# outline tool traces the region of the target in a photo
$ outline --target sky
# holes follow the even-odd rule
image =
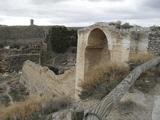
[[[0,24],[11,25],[29,25],[30,23],[30,19],[34,19],[34,23],[37,25],[54,25],[77,26],[84,26],[93,24],[96,22],[106,22],[117,21],[119,20],[123,22],[128,22],[132,24],[136,24],[138,25],[145,26],[160,25],[160,0],[0,0]]]

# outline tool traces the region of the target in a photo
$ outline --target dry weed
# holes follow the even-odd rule
[[[33,115],[37,113],[42,114],[48,114],[64,108],[68,106],[71,102],[71,100],[67,97],[63,98],[65,97],[54,98],[48,97],[49,98],[44,97],[44,98],[37,96],[33,96],[22,102],[18,102],[8,107],[4,108],[0,110],[0,120],[30,120],[30,119]]]
[[[117,81],[121,81],[128,73],[129,72],[129,68],[127,66],[120,64],[111,62],[105,63],[107,62],[101,62],[97,67],[93,67],[95,68],[91,70],[87,73],[87,77],[86,80],[81,83],[80,86],[81,88],[82,86],[83,91],[88,92],[90,92],[94,90],[101,84],[105,82],[107,82],[107,84],[118,83]],[[114,84],[115,87],[118,84]]]
[[[23,102],[19,102],[15,103],[12,105],[1,110],[0,113],[0,119],[3,120],[10,119],[12,118],[13,120],[25,118],[35,112],[38,112],[40,109],[41,98],[39,97],[35,97],[35,96],[31,98],[29,98]]]
[[[132,69],[139,65],[144,63],[148,61],[154,57],[154,55],[148,52],[146,53],[139,53],[131,55],[129,60],[128,63],[131,68]]]

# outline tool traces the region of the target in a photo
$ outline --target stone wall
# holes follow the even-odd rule
[[[22,76],[21,74],[20,82],[25,85],[25,86],[29,91],[30,95],[44,95],[63,96],[70,96],[74,97],[73,94],[74,94],[75,74],[75,69],[73,68],[67,71],[65,71],[65,73],[61,75],[57,75],[47,67],[43,67],[38,64],[34,64],[36,63],[29,61],[25,61],[24,64],[22,71]]]
[[[0,49],[0,53],[2,57],[3,56],[2,58],[1,56],[0,63],[1,61],[1,66],[4,66],[5,64],[5,69],[2,71],[6,72],[4,71],[11,72],[15,71],[17,72],[22,69],[22,68],[24,61],[29,60],[34,61],[32,62],[39,63],[40,65],[40,60],[41,56],[40,52],[41,48],[38,47],[34,48],[33,46],[33,49],[30,45],[30,48],[16,49]]]
[[[23,64],[26,60],[30,60],[36,63],[39,63],[40,65],[40,54],[36,53],[38,54],[21,54],[13,56],[14,55],[10,56],[9,56],[8,60],[7,58],[9,64],[8,65],[9,69],[8,67],[9,72],[17,71],[15,72],[17,72],[22,69]]]
[[[50,29],[55,27],[56,29],[56,26],[40,26],[32,25],[30,26],[0,26],[0,54],[4,56],[2,60],[0,58],[0,68],[3,68],[2,72],[3,71],[8,71],[12,72],[13,71],[17,71],[21,70],[22,66],[24,61],[29,60],[33,61],[33,62],[41,64],[41,59],[44,65],[49,59],[53,59],[52,58],[49,51],[47,51],[47,47],[45,43],[46,41],[46,37],[49,32]],[[67,28],[70,29],[78,29],[76,28]],[[71,39],[69,42],[72,41]],[[45,52],[45,53],[43,52],[44,50]]]
[[[58,27],[56,26],[40,26],[32,25],[30,26],[0,26],[0,46],[1,44],[6,45],[18,44],[21,45],[21,44],[24,45],[24,44],[37,43],[44,42],[48,33],[51,28]],[[72,30],[76,30],[79,28],[67,28]]]
[[[20,44],[18,45],[24,44],[35,43],[43,41],[45,38],[45,33],[42,27],[38,26],[2,26],[4,27],[0,27],[0,44],[9,45],[16,44]]]
[[[139,52],[140,52],[144,53],[142,52],[147,52],[148,44],[148,31],[131,31],[130,36],[130,42],[131,40],[130,45],[130,54],[131,56],[133,52],[133,54]]]
[[[152,53],[156,55],[160,55],[160,27],[152,27],[150,28],[149,41],[148,50],[152,52]]]

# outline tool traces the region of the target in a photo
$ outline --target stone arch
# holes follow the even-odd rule
[[[95,71],[98,67],[102,67],[101,66],[100,64],[104,64],[103,63],[108,61],[110,58],[110,53],[108,47],[108,42],[107,37],[103,31],[103,30],[99,28],[95,28],[89,32],[87,40],[87,44],[85,50],[85,54],[84,59],[85,57],[84,68],[84,80],[86,80],[88,75],[90,75],[93,73],[89,73],[94,71],[95,68]]]

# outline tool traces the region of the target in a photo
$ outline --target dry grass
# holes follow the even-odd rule
[[[152,59],[154,56],[153,54],[146,52],[148,53],[142,53],[134,54],[131,56],[129,61],[128,62],[129,66],[130,64],[131,69],[135,68],[135,67],[148,61]]]
[[[0,119],[3,120],[10,119],[12,118],[14,120],[19,119],[17,118],[21,119],[25,118],[31,115],[32,113],[40,111],[40,108],[41,98],[37,97],[34,97],[30,98],[23,102],[19,102],[15,103],[12,105],[8,107],[1,109],[0,114]]]
[[[143,73],[135,83],[134,86],[135,88],[143,92],[148,92],[155,87],[155,86],[157,82],[157,80],[155,79],[157,79],[159,75],[156,73],[159,73],[159,68],[153,68]],[[152,59],[153,57],[154,59],[154,55],[150,53],[140,53],[132,55],[129,61],[128,62],[130,69],[131,70],[140,65],[141,64],[142,64]]]
[[[131,56],[130,60],[128,61],[129,67],[126,67],[128,66],[123,64],[111,62],[106,63],[105,61],[104,61],[99,64],[88,72],[86,75],[87,76],[85,81],[83,81],[80,85],[81,88],[82,86],[82,93],[81,98],[83,98],[82,96],[86,97],[90,95],[94,92],[94,95],[101,86],[103,86],[103,91],[102,89],[99,93],[104,91],[108,91],[104,93],[106,94],[109,93],[112,89],[116,87],[116,85],[120,83],[120,81],[124,79],[127,74],[128,76],[129,71],[136,67],[137,66],[153,58],[154,56],[152,54],[148,53],[138,53],[140,54],[135,54]]]
[[[50,113],[65,108],[71,102],[69,98],[63,98],[65,97],[50,99],[52,98],[44,98],[37,96],[32,96],[23,102],[19,102],[15,103],[14,104],[10,106],[5,108],[1,108],[0,113],[0,120],[30,120],[30,119],[35,113],[44,114]]]
[[[108,86],[114,88],[119,82],[120,81],[128,74],[129,70],[130,69],[126,66],[121,64],[111,62],[105,63],[107,62],[101,62],[98,66],[93,68],[95,69],[90,70],[88,74],[87,75],[87,79],[80,84],[80,88],[81,86],[83,90],[83,92],[88,93],[93,92],[97,87],[105,82],[107,82],[107,84],[111,85],[111,86]],[[112,84],[114,86],[112,87]]]
[[[154,89],[156,85],[160,82],[159,80],[160,74],[160,66],[156,66],[158,67],[155,67],[143,73],[135,83],[134,86],[135,88],[145,93],[149,93],[152,89]]]

